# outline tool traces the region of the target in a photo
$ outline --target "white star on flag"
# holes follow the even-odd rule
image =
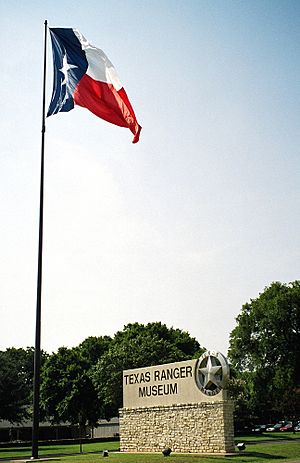
[[[63,58],[63,64],[62,68],[58,69],[63,73],[64,77],[64,79],[61,84],[62,85],[67,84],[69,80],[68,70],[79,67],[68,63],[66,53]]]

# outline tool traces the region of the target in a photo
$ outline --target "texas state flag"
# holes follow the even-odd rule
[[[134,135],[133,143],[138,142],[141,129],[126,93],[120,81],[113,65],[103,51],[90,44],[78,30],[69,28],[50,28],[53,54],[54,79],[52,96],[47,116],[62,112],[68,112],[76,105],[86,108],[102,119],[119,126],[129,128]]]

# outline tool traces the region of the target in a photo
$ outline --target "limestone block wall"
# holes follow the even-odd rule
[[[219,453],[223,454],[234,452],[233,405],[233,401],[206,402],[180,405],[131,408],[123,408],[119,410],[120,418],[120,451],[125,452],[160,452],[167,447],[171,448],[172,452],[193,453]]]

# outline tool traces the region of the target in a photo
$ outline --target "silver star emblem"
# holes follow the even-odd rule
[[[222,365],[213,365],[212,358],[215,358],[211,356],[206,357],[208,358],[206,366],[207,367],[199,368],[199,370],[203,375],[204,376],[203,387],[206,389],[210,389],[212,385],[219,387],[221,383],[220,378],[221,377],[217,378],[216,376],[222,369]]]
[[[79,67],[68,63],[66,53],[63,58],[63,67],[58,70],[61,71],[64,76],[64,80],[62,81],[61,85],[67,84],[69,80],[69,76],[68,71],[71,69]]]

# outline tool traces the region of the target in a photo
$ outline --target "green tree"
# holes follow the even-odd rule
[[[288,284],[283,284],[279,282],[274,282],[261,293],[258,297],[243,305],[241,313],[237,317],[237,324],[230,336],[229,357],[240,378],[245,380],[247,385],[247,398],[245,402],[248,413],[263,419],[272,419],[285,416],[291,417],[300,412],[299,405],[299,395],[296,388],[300,385],[300,281],[295,281]]]
[[[83,341],[78,347],[80,350],[82,357],[88,361],[90,367],[97,363],[97,362],[101,357],[108,349],[112,340],[110,336],[100,336],[98,337],[94,336],[90,336]]]
[[[91,379],[90,371],[96,361],[109,346],[109,337],[100,338],[92,337],[86,340],[78,347],[70,349],[63,347],[59,348],[58,351],[50,356],[44,366],[41,376],[41,407],[43,416],[56,423],[68,421],[74,424],[79,423],[82,427],[88,424],[95,425],[99,417],[99,413],[100,405],[98,397]]]
[[[0,419],[5,419],[11,422],[20,422],[24,419],[30,416],[32,400],[33,380],[33,366],[34,350],[31,346],[26,349],[20,348],[9,348],[4,351],[0,351]],[[42,352],[41,359],[42,365],[46,357],[46,354]]]
[[[178,329],[170,328],[159,322],[144,324],[135,323],[126,325],[123,330],[116,333],[108,351],[101,357],[94,369],[93,376],[93,380],[100,399],[102,416],[109,418],[117,414],[119,409],[122,405],[122,376],[123,370],[148,366],[179,361],[190,359],[200,355],[205,350],[200,348],[199,343],[187,333]]]
[[[93,383],[91,377],[91,371],[99,359],[109,347],[112,339],[108,336],[91,336],[86,339],[77,347],[70,349],[63,347],[59,348],[57,352],[50,355],[42,370],[41,377],[41,410],[43,418],[47,418],[54,423],[68,421],[73,424],[79,423],[82,428],[87,424],[94,426],[99,418],[100,403]]]

